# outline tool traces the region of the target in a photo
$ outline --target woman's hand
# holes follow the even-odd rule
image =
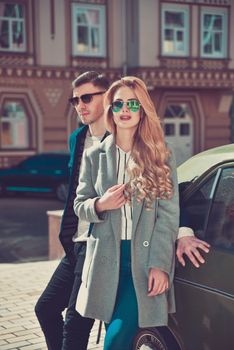
[[[97,213],[100,213],[107,210],[111,210],[121,208],[126,202],[126,200],[124,196],[124,192],[125,184],[119,184],[111,187],[107,190],[101,198],[97,200],[95,204],[95,208]]]
[[[169,282],[168,275],[163,271],[157,268],[150,268],[148,280],[148,295],[149,297],[153,297],[159,294],[161,294],[165,292],[168,288],[169,286]]]

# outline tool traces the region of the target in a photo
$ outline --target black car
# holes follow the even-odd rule
[[[181,200],[188,214],[190,223],[195,232],[196,236],[210,243],[211,247],[210,253],[205,256],[206,263],[197,269],[188,260],[184,268],[177,263],[175,278],[176,313],[170,317],[169,327],[162,327],[140,330],[136,338],[134,349],[175,350],[234,350],[234,282],[233,278],[234,258],[234,143],[205,151],[191,158],[178,168],[178,177],[181,184]]]
[[[19,163],[17,166],[6,169],[0,169],[0,194],[17,193],[39,193],[43,194],[50,193],[54,194],[59,200],[63,201],[66,200],[68,179],[69,175],[68,169],[69,155],[68,153],[42,153],[30,157]]]

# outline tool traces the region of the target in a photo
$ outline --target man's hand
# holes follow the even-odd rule
[[[149,297],[153,297],[159,294],[161,294],[167,290],[169,285],[168,275],[163,271],[157,268],[150,268],[148,280],[148,295]]]
[[[201,264],[205,263],[205,261],[198,249],[199,248],[205,252],[208,253],[209,251],[210,245],[206,242],[199,239],[195,237],[187,236],[178,239],[177,244],[177,249],[176,254],[179,261],[182,265],[183,266],[185,266],[185,261],[182,254],[186,254],[194,266],[198,268]]]

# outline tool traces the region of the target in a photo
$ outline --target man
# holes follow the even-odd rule
[[[109,83],[105,77],[95,72],[88,72],[79,76],[73,83],[73,97],[70,102],[73,104],[84,126],[74,131],[70,137],[70,160],[69,164],[70,172],[70,177],[68,195],[63,214],[60,232],[60,239],[66,254],[55,271],[45,290],[36,305],[35,311],[46,339],[47,345],[49,350],[74,349],[86,349],[90,330],[93,324],[93,320],[83,319],[75,310],[75,301],[80,285],[80,274],[82,270],[84,257],[84,248],[81,243],[76,243],[78,230],[80,234],[84,233],[87,229],[87,225],[82,229],[82,223],[79,223],[79,230],[78,227],[78,220],[73,211],[73,203],[78,180],[81,161],[84,148],[87,148],[100,141],[105,133],[105,128],[103,120],[103,93],[109,88]],[[67,308],[65,327],[63,322],[62,312]],[[77,274],[78,278],[74,278]]]
[[[87,234],[89,227],[87,223],[79,222],[73,211],[73,204],[79,179],[80,166],[82,159],[83,151],[101,140],[105,134],[105,127],[103,117],[103,95],[109,86],[107,79],[102,75],[96,72],[90,71],[79,75],[72,83],[73,91],[73,97],[69,100],[75,108],[84,126],[74,131],[70,137],[70,160],[69,164],[70,172],[69,188],[60,230],[60,239],[66,254],[59,264],[45,290],[36,304],[35,311],[45,336],[47,345],[49,350],[86,350],[90,331],[95,321],[90,319],[81,317],[75,309],[76,299],[81,282],[81,276],[85,254],[85,243],[77,242],[78,238],[81,234]],[[187,227],[182,227],[182,238],[178,239],[178,244],[177,253],[180,263],[185,264],[183,257],[184,252],[194,264],[202,263],[204,260],[197,249],[197,246],[205,251],[208,249],[204,242],[196,239],[193,234],[192,230]],[[65,323],[63,320],[62,312],[67,308]]]

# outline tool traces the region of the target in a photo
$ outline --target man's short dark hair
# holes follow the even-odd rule
[[[73,89],[87,83],[92,83],[94,86],[99,87],[105,90],[107,90],[108,89],[110,84],[108,79],[102,74],[95,71],[88,71],[78,76],[72,83],[72,85]]]

